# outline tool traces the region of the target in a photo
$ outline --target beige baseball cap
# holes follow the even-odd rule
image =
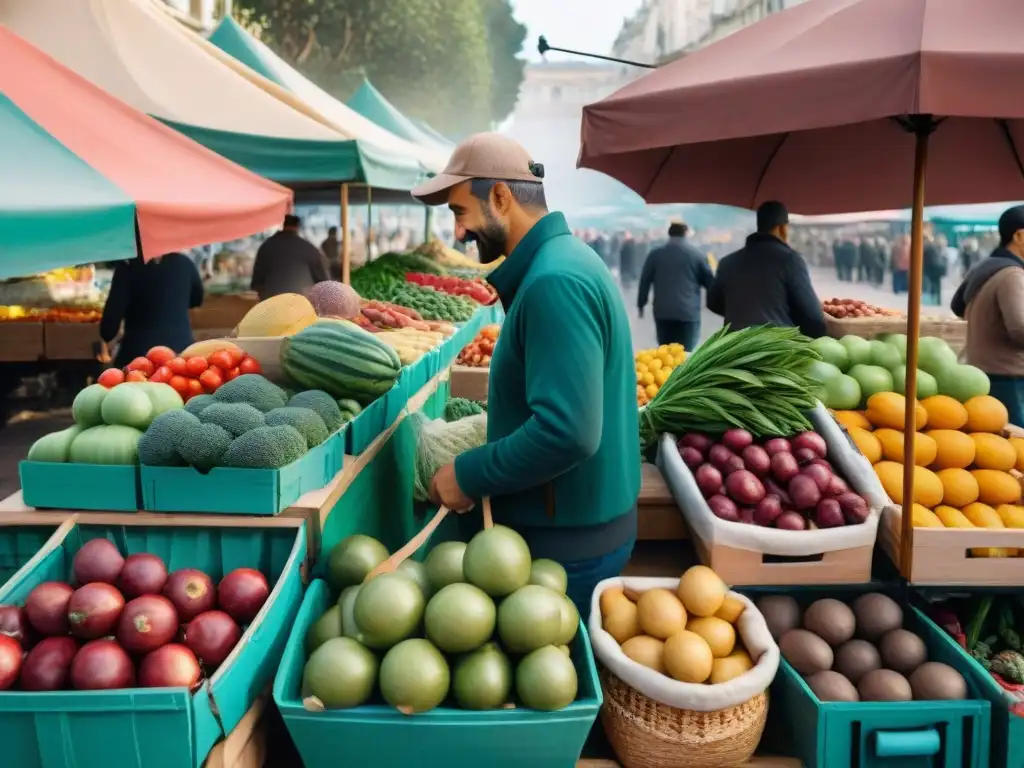
[[[505,181],[525,181],[538,182],[543,179],[543,167],[533,162],[528,152],[516,141],[499,133],[489,132],[476,134],[466,139],[455,148],[447,165],[443,171],[412,190],[412,196],[427,205],[441,205],[447,201],[449,190],[458,184],[471,179],[495,179]]]

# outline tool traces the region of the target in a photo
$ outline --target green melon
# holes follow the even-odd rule
[[[824,362],[832,364],[844,372],[850,367],[850,360],[849,353],[846,347],[839,340],[826,336],[815,339],[808,345],[821,357]]]
[[[894,384],[892,375],[887,369],[870,365],[855,365],[849,370],[849,375],[856,380],[861,390],[862,402],[866,402],[870,396],[879,392],[889,392],[893,391]]]
[[[917,392],[916,399],[921,400],[939,393],[938,392],[938,385],[935,377],[925,371],[918,369],[917,376]],[[900,394],[905,394],[906,372],[906,367],[897,367],[891,370],[894,383],[894,391]]]
[[[76,396],[72,405],[72,413],[75,423],[81,427],[86,428],[97,426],[103,424],[102,405],[108,393],[112,391],[98,384],[93,384],[81,390]]]
[[[974,397],[989,394],[991,384],[988,375],[975,366],[969,365],[956,365],[945,370],[937,377],[939,393],[952,397],[960,402],[965,402]]]
[[[861,402],[861,389],[857,380],[849,375],[843,374],[831,379],[824,384],[824,390],[820,398],[826,407],[836,410],[848,410],[858,408]]]
[[[155,414],[153,404],[145,389],[141,386],[130,383],[123,383],[111,389],[103,399],[101,410],[103,422],[109,425],[119,425],[133,428],[144,431],[152,421]]]
[[[870,364],[871,354],[871,347],[869,341],[863,338],[852,335],[843,336],[839,341],[845,347],[848,354],[849,362],[849,366],[866,365]]]
[[[907,351],[907,334],[897,333],[879,335],[878,339],[897,348],[900,354],[900,362],[905,364]]]
[[[899,366],[902,362],[899,350],[895,346],[882,341],[874,340],[869,342],[871,349],[871,364],[880,367],[890,370]]]
[[[956,354],[943,339],[935,337],[923,337],[919,340],[918,351],[918,368],[922,369],[938,378],[958,364]]]

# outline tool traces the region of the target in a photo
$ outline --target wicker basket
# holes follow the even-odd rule
[[[859,318],[836,318],[826,315],[825,319],[828,336],[840,338],[846,335],[853,335],[867,339],[872,339],[881,334],[890,333],[907,333],[907,318],[898,316]],[[942,338],[958,353],[966,344],[967,322],[961,319],[952,317],[922,317],[920,323],[920,337],[930,336]]]
[[[766,723],[768,708],[767,693],[763,693],[735,707],[709,712],[701,712],[678,709],[658,702],[629,687],[606,669],[601,670],[604,703],[601,709],[601,722],[607,737],[624,768],[727,768],[744,764],[755,751],[759,743]]]

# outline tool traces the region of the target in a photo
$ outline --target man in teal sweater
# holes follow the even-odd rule
[[[636,504],[641,482],[636,391],[630,324],[619,292],[598,255],[571,233],[562,214],[547,212],[542,181],[543,170],[518,143],[498,134],[478,134],[459,144],[444,172],[413,191],[414,196],[429,205],[447,204],[454,214],[456,237],[463,241],[475,241],[484,263],[507,257],[489,276],[507,313],[491,363],[488,396],[488,444],[460,455],[435,475],[432,485],[434,500],[462,512],[484,497],[491,497],[495,520],[522,533],[535,558],[550,558],[564,564],[569,577],[569,594],[585,617],[589,614],[591,592],[600,580],[619,575],[631,554],[637,531]]]

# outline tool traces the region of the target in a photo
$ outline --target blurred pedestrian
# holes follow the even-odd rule
[[[638,260],[637,257],[638,245],[631,232],[628,231],[624,233],[622,242],[620,248],[619,260],[621,281],[623,286],[628,289],[636,282],[638,273],[637,264]]]
[[[338,238],[338,227],[331,226],[328,230],[327,238],[322,242],[320,247],[327,261],[330,278],[336,281],[341,281],[341,244]]]
[[[942,279],[946,273],[946,263],[943,250],[930,232],[925,232],[924,238],[922,285],[922,302],[930,306],[941,306],[941,289]]]
[[[261,301],[283,293],[294,293],[304,295],[316,283],[329,280],[327,261],[322,252],[300,235],[301,219],[293,215],[286,215],[282,229],[266,240],[258,249],[253,269],[251,288],[258,294]]]

